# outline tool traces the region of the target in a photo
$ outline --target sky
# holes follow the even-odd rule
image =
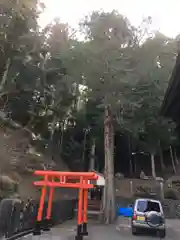
[[[69,0],[40,0],[45,3],[46,9],[41,16],[40,21],[41,26],[45,25],[57,17],[63,22],[67,23],[74,28],[78,27],[78,22],[86,15],[94,10],[101,10],[108,11],[117,10],[129,19],[133,25],[137,26],[141,23],[143,18],[146,17],[151,16],[153,20],[152,25],[152,30],[158,30],[170,37],[176,37],[180,32],[180,25],[179,27],[180,20],[180,16],[179,12],[180,6],[180,0],[106,0]]]

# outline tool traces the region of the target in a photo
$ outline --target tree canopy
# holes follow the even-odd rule
[[[0,42],[0,84],[1,110],[9,118],[30,129],[43,144],[56,146],[59,154],[62,158],[75,168],[81,166],[83,157],[85,153],[85,169],[88,164],[92,139],[96,139],[102,148],[103,142],[104,106],[111,106],[114,130],[130,136],[144,143],[146,151],[156,154],[160,146],[165,149],[170,145],[174,144],[177,137],[175,133],[175,124],[161,116],[159,112],[169,78],[176,56],[176,40],[165,36],[159,32],[153,33],[148,30],[151,23],[151,18],[144,19],[139,27],[135,27],[127,18],[116,11],[108,12],[94,12],[79,23],[80,33],[85,39],[80,40],[70,26],[57,19],[50,23],[43,29],[38,26],[38,16],[45,6],[38,4],[36,0],[10,1],[1,1],[0,24],[1,31]]]

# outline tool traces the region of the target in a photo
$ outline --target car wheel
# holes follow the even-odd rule
[[[132,227],[132,235],[137,235],[137,228],[133,226]]]
[[[163,238],[165,238],[166,234],[166,230],[164,228],[163,230],[159,230],[158,233],[158,237]]]

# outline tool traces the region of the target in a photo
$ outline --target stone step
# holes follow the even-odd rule
[[[88,205],[88,210],[100,210],[101,206],[98,206]]]
[[[102,220],[103,212],[99,210],[97,211],[93,210],[89,210],[87,211],[88,219],[94,220],[98,220],[98,222],[101,222]],[[75,211],[75,215],[77,215],[78,209],[73,210]]]
[[[97,215],[102,213],[103,212],[99,210],[95,211],[97,210],[88,210],[87,213],[91,215]],[[78,209],[74,209],[75,213],[79,212],[78,211]]]

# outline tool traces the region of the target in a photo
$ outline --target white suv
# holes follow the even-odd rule
[[[163,212],[163,209],[161,204],[160,201],[155,200],[151,199],[137,199],[135,202],[133,211],[132,222],[131,220],[132,233],[133,235],[137,234],[139,230],[144,229],[151,229],[156,231],[159,237],[164,238],[166,234],[165,220]]]

